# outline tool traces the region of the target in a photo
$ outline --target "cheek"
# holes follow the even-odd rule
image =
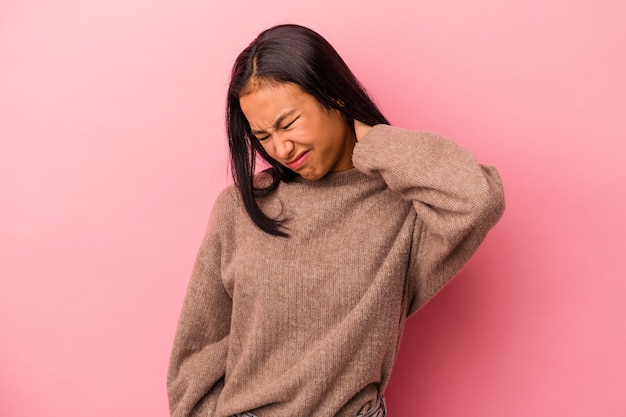
[[[345,134],[341,126],[337,124],[329,124],[329,127],[324,131],[325,135],[324,136],[325,143],[325,147],[333,151],[343,148],[343,143],[345,140]]]

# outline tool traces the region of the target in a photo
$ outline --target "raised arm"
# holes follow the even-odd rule
[[[355,122],[358,141],[353,154],[353,162],[356,168],[369,175],[381,175],[388,186],[413,204],[418,218],[415,229],[410,264],[409,289],[409,313],[414,312],[427,301],[455,275],[476,250],[490,229],[502,215],[504,208],[504,198],[501,180],[494,167],[480,165],[471,153],[452,142],[436,134],[424,132],[415,132],[384,125],[371,127]]]

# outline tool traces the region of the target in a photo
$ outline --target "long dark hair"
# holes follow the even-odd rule
[[[232,175],[236,186],[239,190],[247,213],[260,229],[272,235],[288,237],[280,220],[268,218],[258,206],[256,199],[271,194],[281,182],[290,182],[298,175],[276,161],[267,154],[260,143],[251,132],[250,126],[241,109],[239,100],[241,96],[251,92],[251,79],[256,85],[290,83],[298,85],[302,90],[316,98],[323,106],[340,110],[351,125],[355,119],[369,125],[389,124],[362,86],[336,51],[322,36],[307,28],[298,25],[288,24],[273,27],[262,32],[237,58],[234,64],[227,96],[226,120],[230,151]],[[257,188],[253,182],[257,154],[271,166],[266,170],[273,180],[268,186]]]

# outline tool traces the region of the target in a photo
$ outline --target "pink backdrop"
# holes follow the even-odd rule
[[[483,162],[497,165],[504,179],[508,203],[506,215],[459,277],[409,322],[388,394],[390,416],[520,416],[626,416],[626,283],[622,264],[625,228],[626,52],[626,4],[620,1],[534,0],[377,1],[341,2],[335,0],[242,2],[139,0],[78,1],[4,0],[0,5],[0,411],[1,417],[167,416],[165,378],[170,346],[192,263],[215,195],[229,182],[222,115],[229,69],[237,53],[261,30],[277,23],[297,22],[318,30],[334,44],[397,126],[440,132],[474,151]]]

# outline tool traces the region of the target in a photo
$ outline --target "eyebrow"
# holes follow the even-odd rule
[[[272,128],[275,129],[279,128],[283,121],[297,111],[296,109],[291,109],[279,115],[273,124]],[[250,131],[255,135],[263,134],[268,132],[261,130],[254,130],[254,129]]]

